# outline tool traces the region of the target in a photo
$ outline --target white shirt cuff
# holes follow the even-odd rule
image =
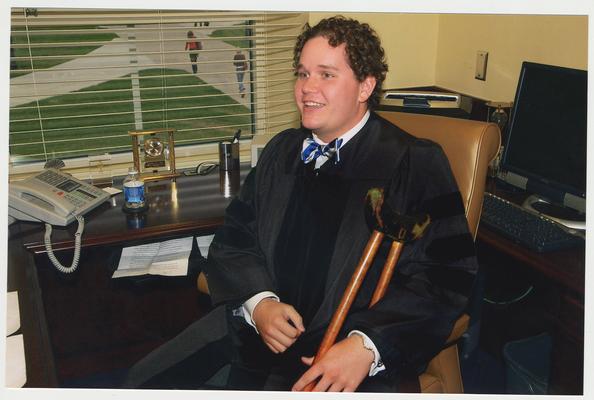
[[[366,334],[362,332],[357,330],[352,330],[354,331],[349,332],[348,337],[353,336],[351,335],[356,334],[362,337],[364,347],[372,351],[374,355],[374,359],[370,367],[368,375],[373,376],[382,371],[386,369],[385,366],[381,360],[381,357],[375,345],[371,340]]]
[[[253,311],[259,303],[261,301],[266,298],[272,298],[276,300],[276,301],[280,301],[279,297],[273,292],[269,291],[265,291],[258,293],[247,300],[243,304],[241,308],[243,312],[243,316],[247,323],[256,329],[257,333],[257,329],[253,320],[252,315]]]

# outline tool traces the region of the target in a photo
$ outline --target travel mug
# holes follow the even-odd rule
[[[219,169],[222,171],[226,171],[239,170],[239,142],[224,141],[219,143]]]
[[[219,171],[220,179],[220,193],[226,198],[230,198],[234,196],[238,193],[240,185],[240,173],[239,168],[231,171],[227,170],[228,171],[221,170]]]

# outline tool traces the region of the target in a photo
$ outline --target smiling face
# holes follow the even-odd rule
[[[297,78],[294,90],[296,103],[301,113],[302,122],[303,126],[313,131],[325,142],[329,142],[345,133],[359,122],[367,110],[367,100],[372,92],[376,82],[372,76],[367,77],[361,83],[357,80],[348,62],[344,43],[336,47],[332,47],[324,37],[319,36],[308,40],[302,50],[297,68]]]

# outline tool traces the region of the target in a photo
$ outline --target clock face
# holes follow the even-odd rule
[[[163,154],[164,146],[164,145],[160,138],[150,138],[144,141],[144,149],[147,156],[153,157],[157,157]]]

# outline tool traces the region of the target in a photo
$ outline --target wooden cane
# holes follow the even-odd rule
[[[317,353],[313,361],[312,366],[318,360],[332,347],[341,328],[348,312],[372,261],[383,238],[384,234],[374,230],[363,254],[337,309],[326,331]],[[369,309],[378,302],[384,295],[394,272],[404,244],[398,241],[393,241],[376,287],[369,305]],[[316,383],[315,381],[310,383],[302,390],[308,392],[312,391]]]
[[[324,355],[333,345],[359,289],[384,237],[384,233],[374,229],[363,253],[346,289],[325,333],[324,337],[318,349],[312,365]],[[315,382],[310,382],[302,391],[312,391],[315,386]]]
[[[369,219],[368,224],[375,224],[378,228],[374,229],[361,258],[345,291],[338,307],[334,314],[314,359],[312,365],[318,360],[332,347],[369,268],[385,235],[383,231],[388,232],[388,236],[393,239],[391,247],[369,305],[370,308],[384,296],[393,274],[405,242],[419,238],[423,233],[430,221],[429,215],[406,216],[398,214],[389,208],[384,209],[384,194],[383,189],[372,188],[368,193],[366,199]],[[316,382],[310,382],[302,391],[312,391],[315,386]],[[387,221],[383,221],[382,211],[386,211]]]
[[[378,302],[384,296],[395,269],[395,267],[400,256],[404,243],[397,241],[393,241],[388,255],[381,274],[369,305],[369,309]]]

